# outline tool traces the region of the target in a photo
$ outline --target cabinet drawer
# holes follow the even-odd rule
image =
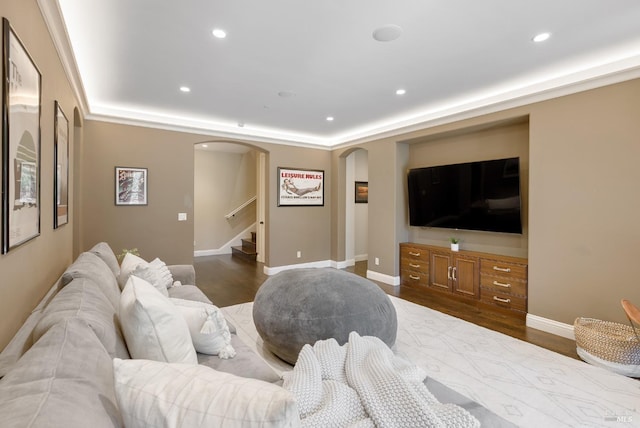
[[[507,309],[524,312],[527,312],[527,300],[523,297],[518,297],[503,293],[494,292],[493,290],[481,289],[481,301],[490,305],[497,306]]]
[[[527,265],[520,264],[488,259],[481,259],[480,275],[485,275],[501,277],[505,277],[523,280],[527,280]]]
[[[410,259],[403,258],[401,261],[401,270],[406,271],[411,271],[428,275],[429,269],[429,265],[426,261],[419,259]]]
[[[526,297],[527,295],[527,282],[522,280],[511,278],[506,278],[486,275],[482,274],[480,280],[480,285],[482,289],[492,290],[493,292],[510,295],[514,295]]]
[[[428,273],[417,272],[413,271],[408,271],[403,269],[401,272],[401,284],[405,286],[416,287],[427,287],[428,285],[429,276]]]
[[[423,248],[411,246],[401,246],[401,252],[400,256],[402,261],[417,260],[422,261],[428,264],[429,256],[429,251]]]

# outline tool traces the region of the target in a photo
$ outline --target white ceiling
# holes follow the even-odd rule
[[[437,120],[445,120],[479,109],[494,109],[570,87],[604,76],[621,79],[640,76],[640,0],[318,0],[180,0],[57,0],[57,7],[43,6],[47,0],[38,0],[49,25],[62,15],[66,34],[54,38],[70,76],[79,76],[76,86],[84,98],[88,117],[200,130],[219,137],[241,135],[251,139],[331,146],[382,135]],[[379,42],[371,37],[374,30],[389,23],[402,27],[402,34],[395,41]],[[534,44],[532,37],[544,30],[552,34],[548,41]],[[213,38],[212,29],[223,28],[228,34],[225,39]],[[68,37],[72,50],[60,47]],[[189,94],[179,91],[181,85],[191,87]],[[407,90],[404,96],[394,94],[399,87]]]

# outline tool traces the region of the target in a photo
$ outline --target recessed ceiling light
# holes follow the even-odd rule
[[[203,149],[204,148],[207,148],[209,146],[206,144],[202,144]]]
[[[278,93],[279,96],[285,98],[293,97],[296,94],[292,91],[288,90],[285,90],[283,91],[278,92]]]
[[[396,95],[402,95],[406,94],[406,90],[404,89],[399,89],[395,91]]]
[[[329,116],[325,119],[330,122],[334,120],[334,118],[335,117]]]
[[[243,121],[239,121],[237,124],[237,126],[242,128],[243,126],[244,128],[245,124]]]
[[[191,91],[192,90],[188,87],[186,86],[182,86],[179,88],[181,92],[187,93]]]
[[[551,34],[547,32],[545,32],[537,35],[532,39],[533,41],[538,43],[541,42],[548,40],[550,38]]]
[[[400,37],[403,31],[401,27],[397,25],[389,24],[390,25],[385,25],[374,30],[372,34],[373,38],[378,41],[382,42],[386,42],[395,40]]]
[[[217,38],[222,39],[226,38],[227,35],[225,31],[221,29],[214,29],[212,32],[213,36]]]

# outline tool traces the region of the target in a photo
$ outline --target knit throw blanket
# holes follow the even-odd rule
[[[305,345],[300,353],[296,364],[292,371],[285,374],[283,386],[295,396],[303,427],[352,427],[356,428],[373,427],[480,427],[480,422],[458,405],[439,403],[423,383],[426,377],[424,370],[398,357],[378,337],[361,337],[356,332],[352,332],[347,343],[341,346],[334,339],[319,341],[314,345]]]

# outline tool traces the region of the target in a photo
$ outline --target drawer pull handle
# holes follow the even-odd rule
[[[409,254],[412,256],[418,257],[422,254],[418,252],[419,253],[415,253],[410,251]]]
[[[409,275],[410,279],[415,280],[420,280],[420,277],[419,276]]]
[[[511,286],[511,284],[509,283],[502,283],[494,280],[493,282],[493,286],[494,285],[506,288],[510,288]]]
[[[417,264],[409,263],[409,266],[415,268],[419,268],[420,266],[420,264]]]
[[[509,299],[504,299],[497,296],[493,296],[493,300],[496,301],[504,303],[509,303],[512,301]]]
[[[497,266],[493,266],[493,270],[503,272],[507,272],[507,273],[511,271],[511,269],[509,268],[501,268]]]
[[[457,267],[453,267],[452,275],[452,279],[453,281],[457,281],[456,273],[457,271]]]
[[[452,280],[452,276],[451,274],[452,268],[450,265],[448,268],[448,280]]]

